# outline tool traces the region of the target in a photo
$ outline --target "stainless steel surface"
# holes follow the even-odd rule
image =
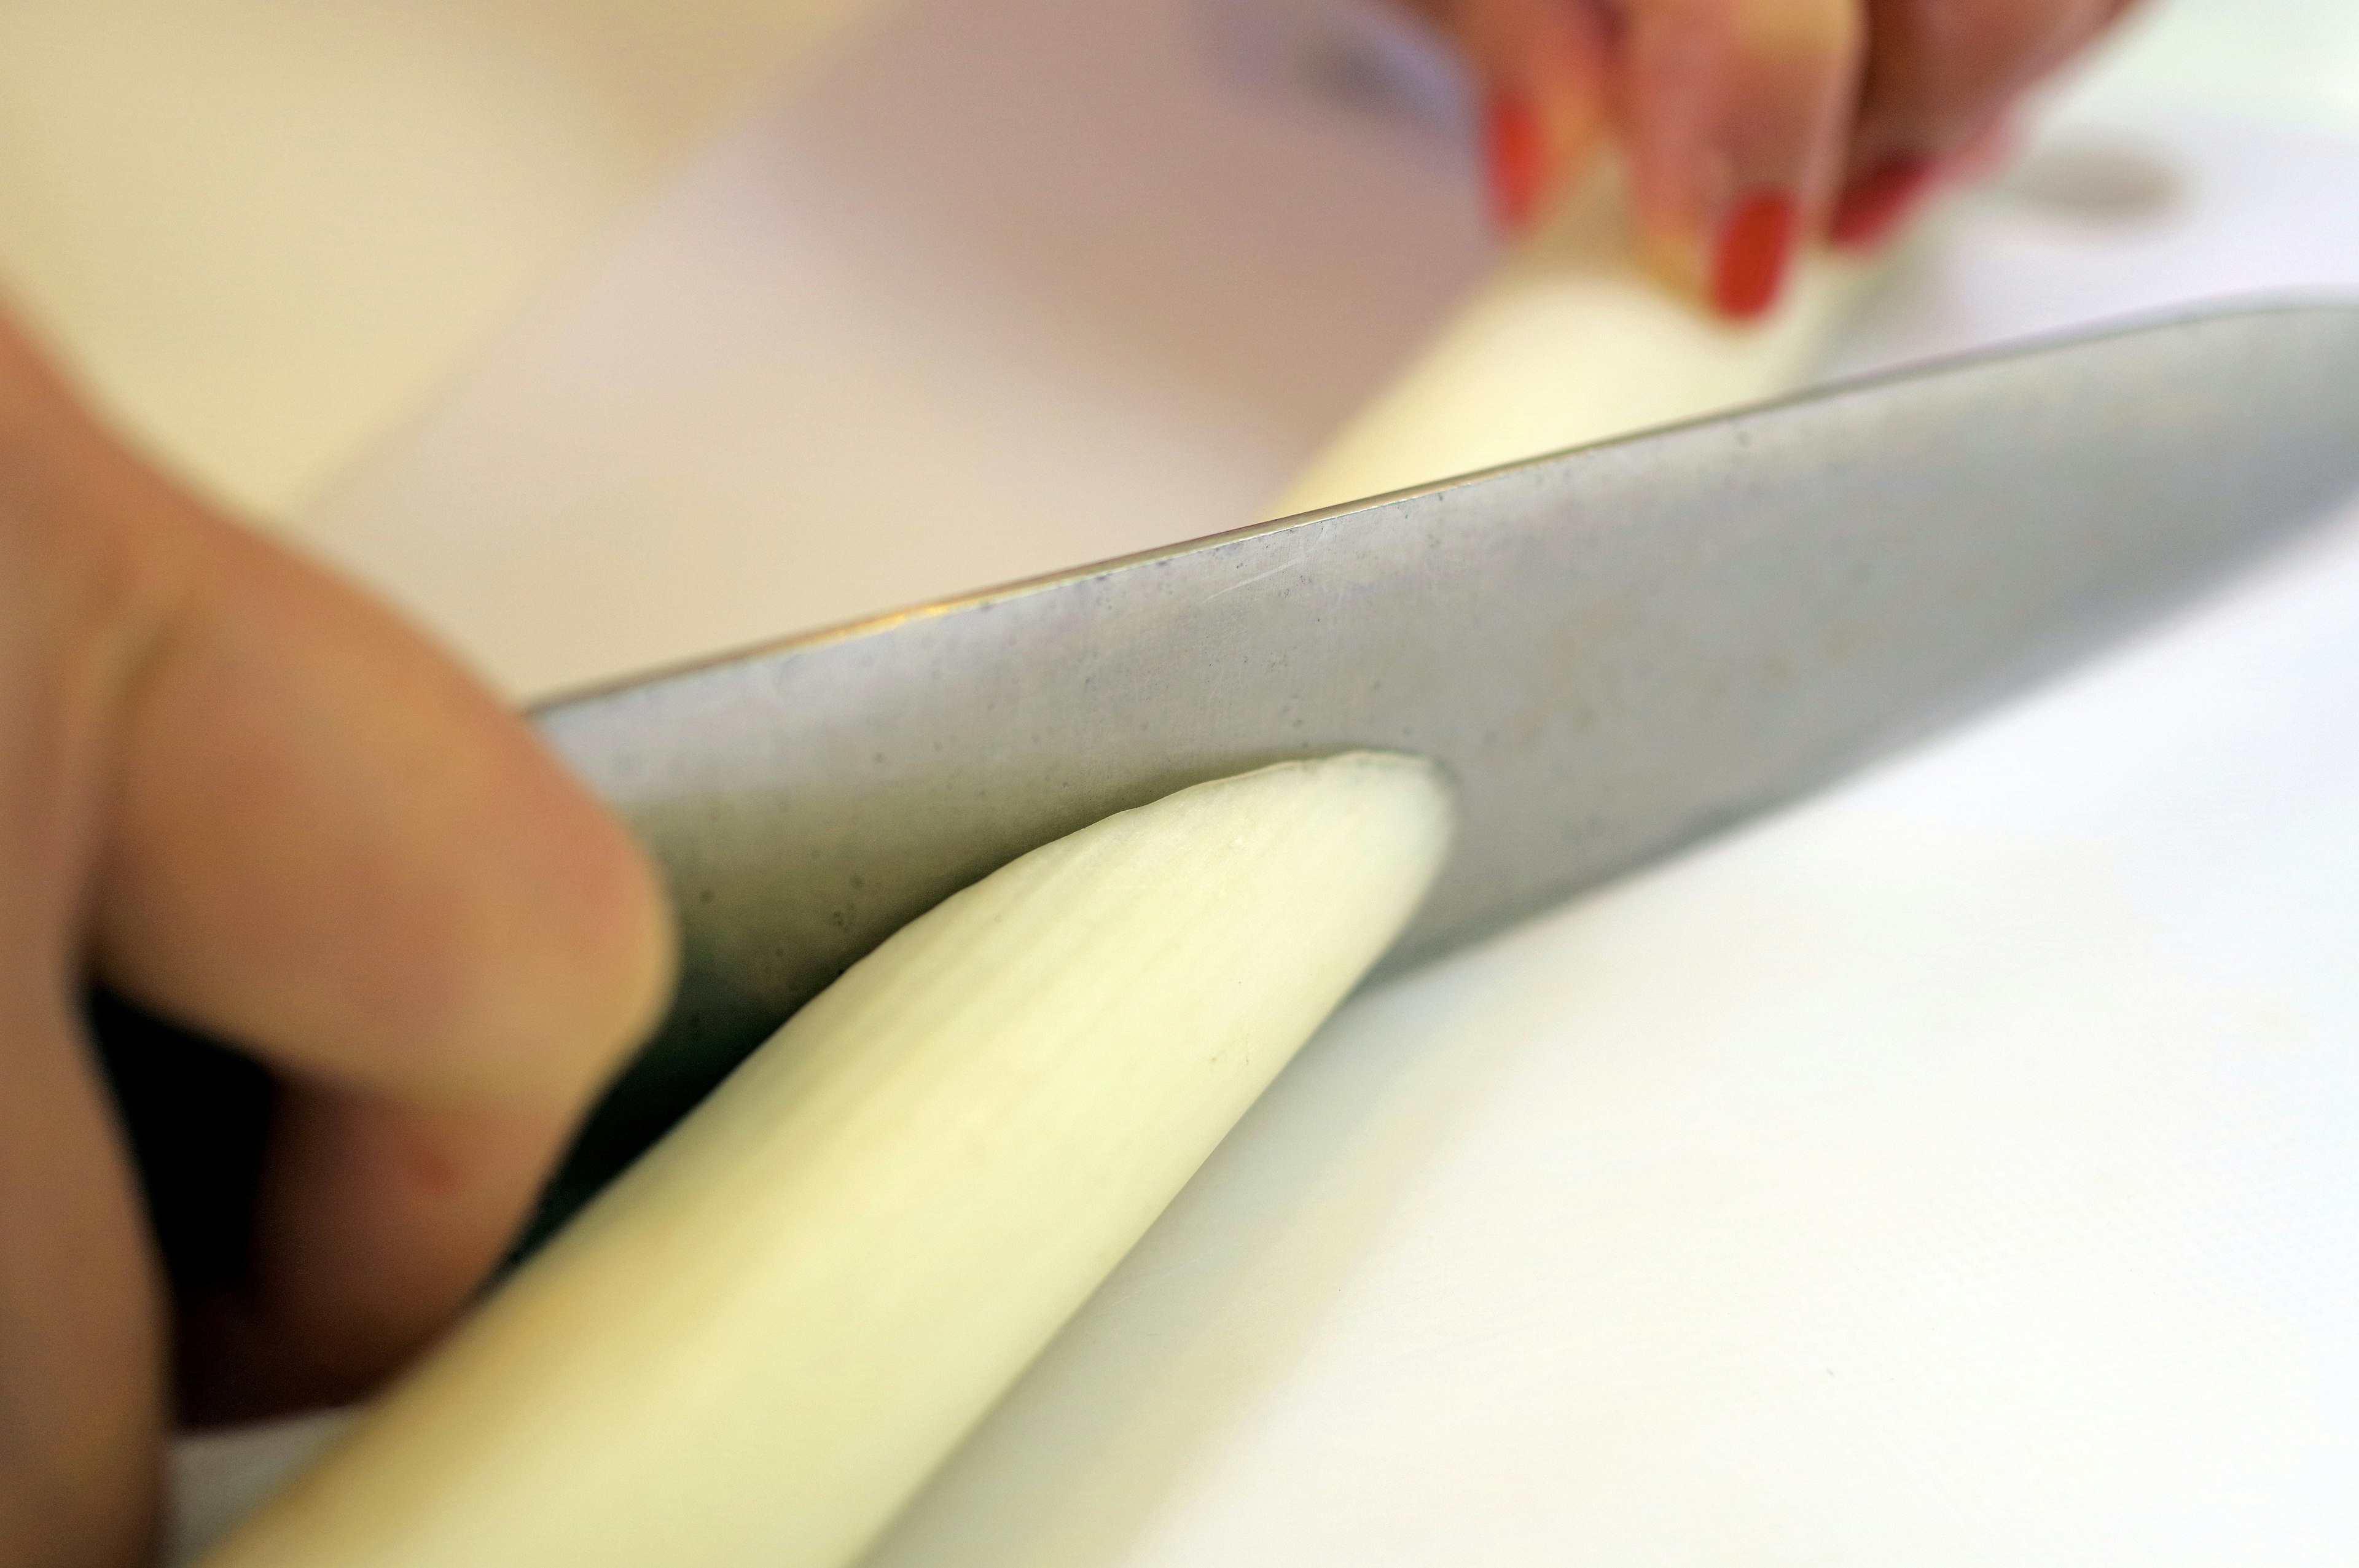
[[[906,612],[551,705],[537,718],[564,755],[640,827],[665,865],[686,925],[686,976],[672,1020],[615,1098],[569,1181],[577,1191],[620,1160],[840,971],[908,918],[1025,849],[1179,786],[1281,758],[1375,746],[1436,756],[1458,781],[1463,822],[1455,858],[1388,967],[1426,960],[1795,795],[2017,684],[2168,603],[2268,539],[2322,512],[2359,482],[2359,305],[2245,307],[1891,377]]]

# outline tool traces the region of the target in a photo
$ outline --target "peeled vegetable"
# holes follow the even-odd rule
[[[1790,390],[1806,375],[1859,283],[1860,270],[1816,254],[1800,257],[1783,305],[1767,321],[1747,327],[1718,322],[1666,289],[1633,254],[1620,182],[1609,171],[1569,201],[1462,307],[1414,363],[1332,440],[1286,492],[1269,514],[1282,517],[1738,406]]]
[[[1360,753],[1275,767],[1186,790],[1031,852],[898,932],[797,1015],[690,1118],[501,1289],[316,1464],[204,1560],[205,1568],[814,1568],[853,1557],[1111,1269],[1267,1083],[1399,933],[1443,859],[1451,825],[1447,793],[1430,765],[1399,756]]]

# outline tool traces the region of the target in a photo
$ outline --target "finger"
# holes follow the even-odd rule
[[[245,1290],[214,1308],[278,1333],[267,1351],[290,1365],[333,1369],[344,1391],[433,1329],[497,1258],[557,1144],[669,987],[669,921],[644,857],[533,738],[455,666],[364,597],[207,513],[114,446],[19,345],[11,345],[0,378],[55,554],[124,589],[98,600],[87,619],[133,653],[106,698],[111,780],[87,887],[87,931],[99,971],[135,1000],[265,1057],[290,1080],[263,1179],[261,1233]],[[351,1325],[364,1262],[374,1318]]]
[[[1863,33],[1857,0],[1630,0],[1620,94],[1631,152],[1636,218],[1649,252],[1669,274],[1728,318],[1748,320],[1767,313],[1778,299],[1797,243],[1828,200],[1840,161],[1840,132],[1848,124]]]
[[[1603,13],[1585,0],[1476,0],[1463,23],[1468,50],[1485,85],[1484,140],[1487,183],[1495,219],[1511,235],[1530,231],[1590,164],[1609,133],[1609,41]]]
[[[1412,7],[1437,23],[1459,44],[1475,75],[1482,105],[1482,139],[1485,185],[1494,219],[1506,232],[1518,235],[1532,228],[1593,160],[1610,130],[1610,28],[1603,0],[1412,0]]]
[[[14,1565],[128,1565],[145,1561],[156,1529],[160,1439],[166,1419],[156,1281],[124,1159],[54,965],[24,963],[23,924],[0,923],[8,945],[7,976],[0,981],[0,1561]],[[11,855],[5,870],[26,869]],[[25,884],[11,881],[11,903]]]
[[[100,876],[97,953],[109,978],[150,1005],[256,1051],[290,1073],[263,1181],[249,1278],[187,1308],[182,1408],[201,1422],[329,1401],[360,1392],[406,1358],[463,1303],[503,1249],[586,1100],[646,1024],[668,981],[669,937],[641,859],[517,722],[367,601],[274,550],[219,529],[125,723],[125,775]]]
[[[364,1389],[419,1348],[481,1285],[484,1260],[505,1249],[515,1231],[514,1195],[534,1188],[572,1119],[516,1112],[429,1110],[306,1083],[274,1080],[254,1062],[100,990],[88,1010],[120,1119],[134,1138],[147,1215],[174,1287],[179,1348],[177,1389],[181,1417],[196,1425],[335,1401]]]
[[[198,540],[180,595],[123,719],[119,782],[97,880],[94,940],[101,969],[135,998],[303,1074],[421,1103],[571,1106],[605,1076],[625,1034],[644,1024],[668,978],[669,942],[646,861],[600,807],[561,771],[524,724],[376,604],[298,559],[226,525],[199,516],[179,521]]]
[[[426,1109],[325,1087],[305,1085],[280,1098],[245,1276],[232,1287],[194,1293],[182,1303],[179,1327],[185,1354],[177,1392],[184,1419],[200,1425],[339,1402],[365,1390],[419,1351],[481,1287],[487,1269],[514,1240],[520,1215],[575,1124],[572,1114],[507,1109]]]
[[[1857,116],[1846,155],[1843,192],[1830,219],[1829,232],[1839,243],[1860,248],[1882,242],[1932,188],[1962,171],[1960,159],[2024,92],[2089,43],[2127,8],[2121,0],[1869,0],[1869,38]]]
[[[126,586],[98,574],[51,570],[36,489],[11,440],[8,384],[0,377],[0,1563],[61,1568],[123,1568],[144,1560],[155,1530],[160,1437],[165,1420],[158,1295],[125,1162],[73,1014],[73,926],[92,845],[105,743],[87,697],[110,686],[128,650],[82,611]]]

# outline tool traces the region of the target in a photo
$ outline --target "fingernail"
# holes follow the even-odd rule
[[[1490,98],[1485,115],[1486,168],[1493,214],[1499,226],[1511,234],[1521,234],[1532,222],[1543,188],[1543,148],[1539,121],[1529,102],[1518,94],[1498,93]]]
[[[1829,237],[1838,245],[1856,251],[1877,247],[1895,232],[1928,189],[1936,168],[1933,160],[1915,154],[1895,157],[1854,180],[1840,197],[1829,225]]]
[[[1712,283],[1712,304],[1725,316],[1740,320],[1754,320],[1769,311],[1781,290],[1794,243],[1797,220],[1796,201],[1788,192],[1774,191],[1754,195],[1737,205],[1723,226],[1714,258]]]

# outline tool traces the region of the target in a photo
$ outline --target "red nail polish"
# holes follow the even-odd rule
[[[1854,250],[1872,250],[1892,235],[1929,188],[1937,167],[1933,160],[1913,154],[1892,158],[1853,181],[1839,199],[1829,226],[1829,236],[1836,244]]]
[[[1509,233],[1520,233],[1528,227],[1537,211],[1543,186],[1543,149],[1538,119],[1528,102],[1520,96],[1502,93],[1490,99],[1485,116],[1486,168],[1494,218]]]
[[[1712,301],[1723,314],[1739,320],[1755,319],[1769,311],[1780,293],[1795,239],[1797,210],[1793,196],[1784,192],[1765,192],[1746,199],[1733,211],[1722,231],[1712,269]]]

